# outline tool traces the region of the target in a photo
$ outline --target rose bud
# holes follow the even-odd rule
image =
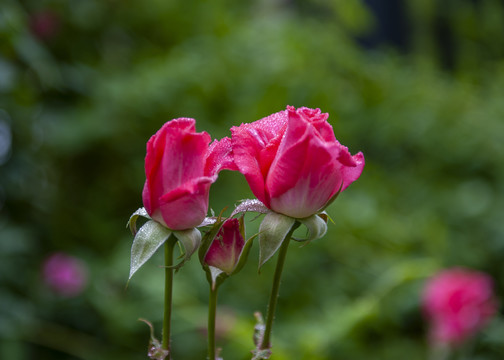
[[[201,224],[207,213],[208,207],[210,185],[216,181],[218,172],[223,169],[233,169],[234,165],[227,155],[231,150],[229,138],[225,138],[220,141],[215,141],[209,146],[211,138],[207,132],[197,133],[195,129],[195,120],[188,118],[179,118],[165,123],[161,129],[151,137],[147,144],[147,152],[145,160],[145,166],[146,180],[143,191],[143,202],[146,210],[151,218],[172,230],[182,230],[196,227]]]
[[[56,36],[59,31],[60,27],[60,19],[57,13],[47,10],[33,14],[29,19],[29,24],[31,32],[41,40],[49,40]]]
[[[209,266],[215,267],[228,275],[232,274],[236,268],[245,245],[245,241],[240,229],[240,221],[234,217],[226,220],[213,240],[204,258],[204,263]]]

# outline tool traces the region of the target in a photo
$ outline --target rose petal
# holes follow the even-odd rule
[[[235,163],[240,172],[245,176],[254,195],[267,206],[269,205],[265,194],[265,185],[264,166],[261,166],[261,160],[268,164],[272,161],[268,154],[276,150],[270,147],[261,157],[261,153],[273,139],[283,136],[287,121],[287,111],[281,111],[253,123],[239,125],[241,126],[231,128],[232,138],[232,145]],[[279,144],[279,140],[275,141]]]
[[[222,170],[228,170],[239,171],[234,161],[232,150],[232,143],[230,138],[225,137],[218,141],[214,140],[209,147],[207,152],[207,156],[205,168],[205,176],[211,176],[216,174]]]

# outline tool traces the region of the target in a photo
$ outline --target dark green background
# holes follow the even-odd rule
[[[504,217],[504,6],[501,0],[453,1],[418,0],[389,2],[349,0],[176,1],[164,0],[3,0],[0,7],[0,145],[10,147],[0,153],[0,358],[14,360],[41,359],[145,359],[149,328],[136,320],[140,317],[152,320],[160,336],[163,285],[162,258],[157,255],[139,271],[126,291],[132,235],[124,228],[129,215],[140,206],[144,178],[143,161],[147,139],[168,120],[183,116],[196,118],[198,131],[207,131],[215,138],[229,135],[230,126],[250,122],[284,109],[286,105],[316,107],[329,114],[337,138],[353,152],[363,151],[367,162],[362,176],[327,209],[333,220],[325,237],[302,248],[293,243],[288,253],[274,333],[274,360],[426,359],[426,327],[419,309],[419,296],[425,279],[443,267],[466,266],[487,272],[494,278],[498,297],[503,293]],[[221,287],[219,312],[223,329],[218,342],[225,360],[250,359],[255,310],[265,311],[273,267],[269,262],[257,276],[257,246],[253,247],[247,267]],[[205,359],[207,284],[196,257],[176,275],[173,327],[173,347],[175,360]],[[90,281],[83,295],[66,300],[46,289],[39,272],[45,256],[60,250],[82,259],[89,267]],[[504,358],[504,321],[500,315],[473,341],[466,359],[495,360]],[[216,212],[252,195],[240,173],[223,172],[211,190],[211,206]],[[58,28],[44,40],[29,28],[34,15],[49,10],[57,17]],[[258,220],[248,223],[250,235],[258,228]]]

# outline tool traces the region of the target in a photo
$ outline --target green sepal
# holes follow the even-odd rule
[[[128,281],[132,278],[133,274],[148,260],[149,260],[159,247],[169,238],[173,231],[152,220],[149,220],[139,229],[134,238],[131,250],[131,257],[130,272]]]
[[[179,257],[183,259],[177,264],[172,267],[176,270],[181,268],[190,258],[198,248],[201,244],[202,237],[200,231],[194,227],[190,229],[173,231],[173,235],[178,239],[179,244],[181,248],[182,255]]]
[[[257,234],[253,235],[253,236],[246,240],[246,242],[243,248],[238,261],[233,271],[230,275],[234,275],[238,273],[244,266],[247,261],[253,242],[253,240],[259,235]]]
[[[204,261],[207,252],[211,245],[213,240],[217,235],[219,231],[226,219],[222,218],[222,211],[215,221],[211,226],[205,233],[202,238],[201,245],[199,249],[198,254],[201,265],[205,268],[206,265]]]
[[[259,257],[259,269],[273,256],[280,247],[294,224],[296,223],[296,219],[289,217],[285,215],[270,211],[264,218],[259,228],[259,248],[260,252]]]
[[[260,200],[256,199],[247,199],[239,201],[241,203],[237,205],[231,215],[231,217],[232,217],[240,213],[249,212],[256,212],[264,214],[268,213],[270,211]]]
[[[217,218],[215,217],[205,217],[205,218],[200,225],[196,226],[199,227],[204,227],[209,226],[215,224]]]
[[[223,283],[225,279],[229,277],[230,276],[223,271],[213,266],[206,266],[205,270],[207,275],[207,279],[209,283],[211,286],[212,290],[214,290]]]
[[[316,214],[306,218],[296,219],[307,228],[307,233],[306,237],[302,238],[296,237],[292,237],[294,240],[304,242],[310,242],[314,240],[318,239],[322,237],[326,234],[327,230],[327,222],[328,216],[324,213],[320,214]]]
[[[127,229],[129,227],[133,235],[136,235],[137,231],[136,223],[139,216],[141,216],[151,220],[151,218],[147,212],[146,209],[142,207],[137,210],[133,213],[129,219],[129,220],[126,225]]]

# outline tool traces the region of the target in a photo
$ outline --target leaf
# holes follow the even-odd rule
[[[231,217],[243,212],[256,212],[265,214],[269,212],[270,211],[262,202],[257,199],[248,199],[241,201],[241,203],[240,204],[236,206],[235,210],[232,212]]]
[[[136,235],[137,231],[136,224],[136,222],[139,216],[145,217],[146,218],[150,220],[151,218],[148,214],[146,210],[142,207],[135,211],[131,216],[126,226],[127,227],[129,227],[133,235]]]
[[[201,239],[202,239],[200,231],[196,228],[192,228],[192,229],[173,231],[173,235],[178,239],[183,248],[183,259],[176,265],[173,267],[178,270],[184,265],[185,262],[189,260],[193,253],[197,250],[201,243]]]
[[[259,248],[260,252],[259,257],[259,269],[271,258],[280,247],[289,231],[296,222],[296,219],[271,211],[264,217],[259,229]]]
[[[148,220],[139,230],[136,234],[131,249],[131,261],[129,279],[131,279],[134,273],[148,260],[149,260],[156,251],[169,237],[172,233],[171,230],[152,220]]]
[[[307,230],[307,236],[304,238],[298,238],[293,237],[294,240],[299,241],[303,241],[310,242],[314,240],[318,239],[322,237],[326,234],[327,230],[327,215],[324,214],[320,215],[316,214],[306,218],[297,219],[299,222],[306,226]]]

